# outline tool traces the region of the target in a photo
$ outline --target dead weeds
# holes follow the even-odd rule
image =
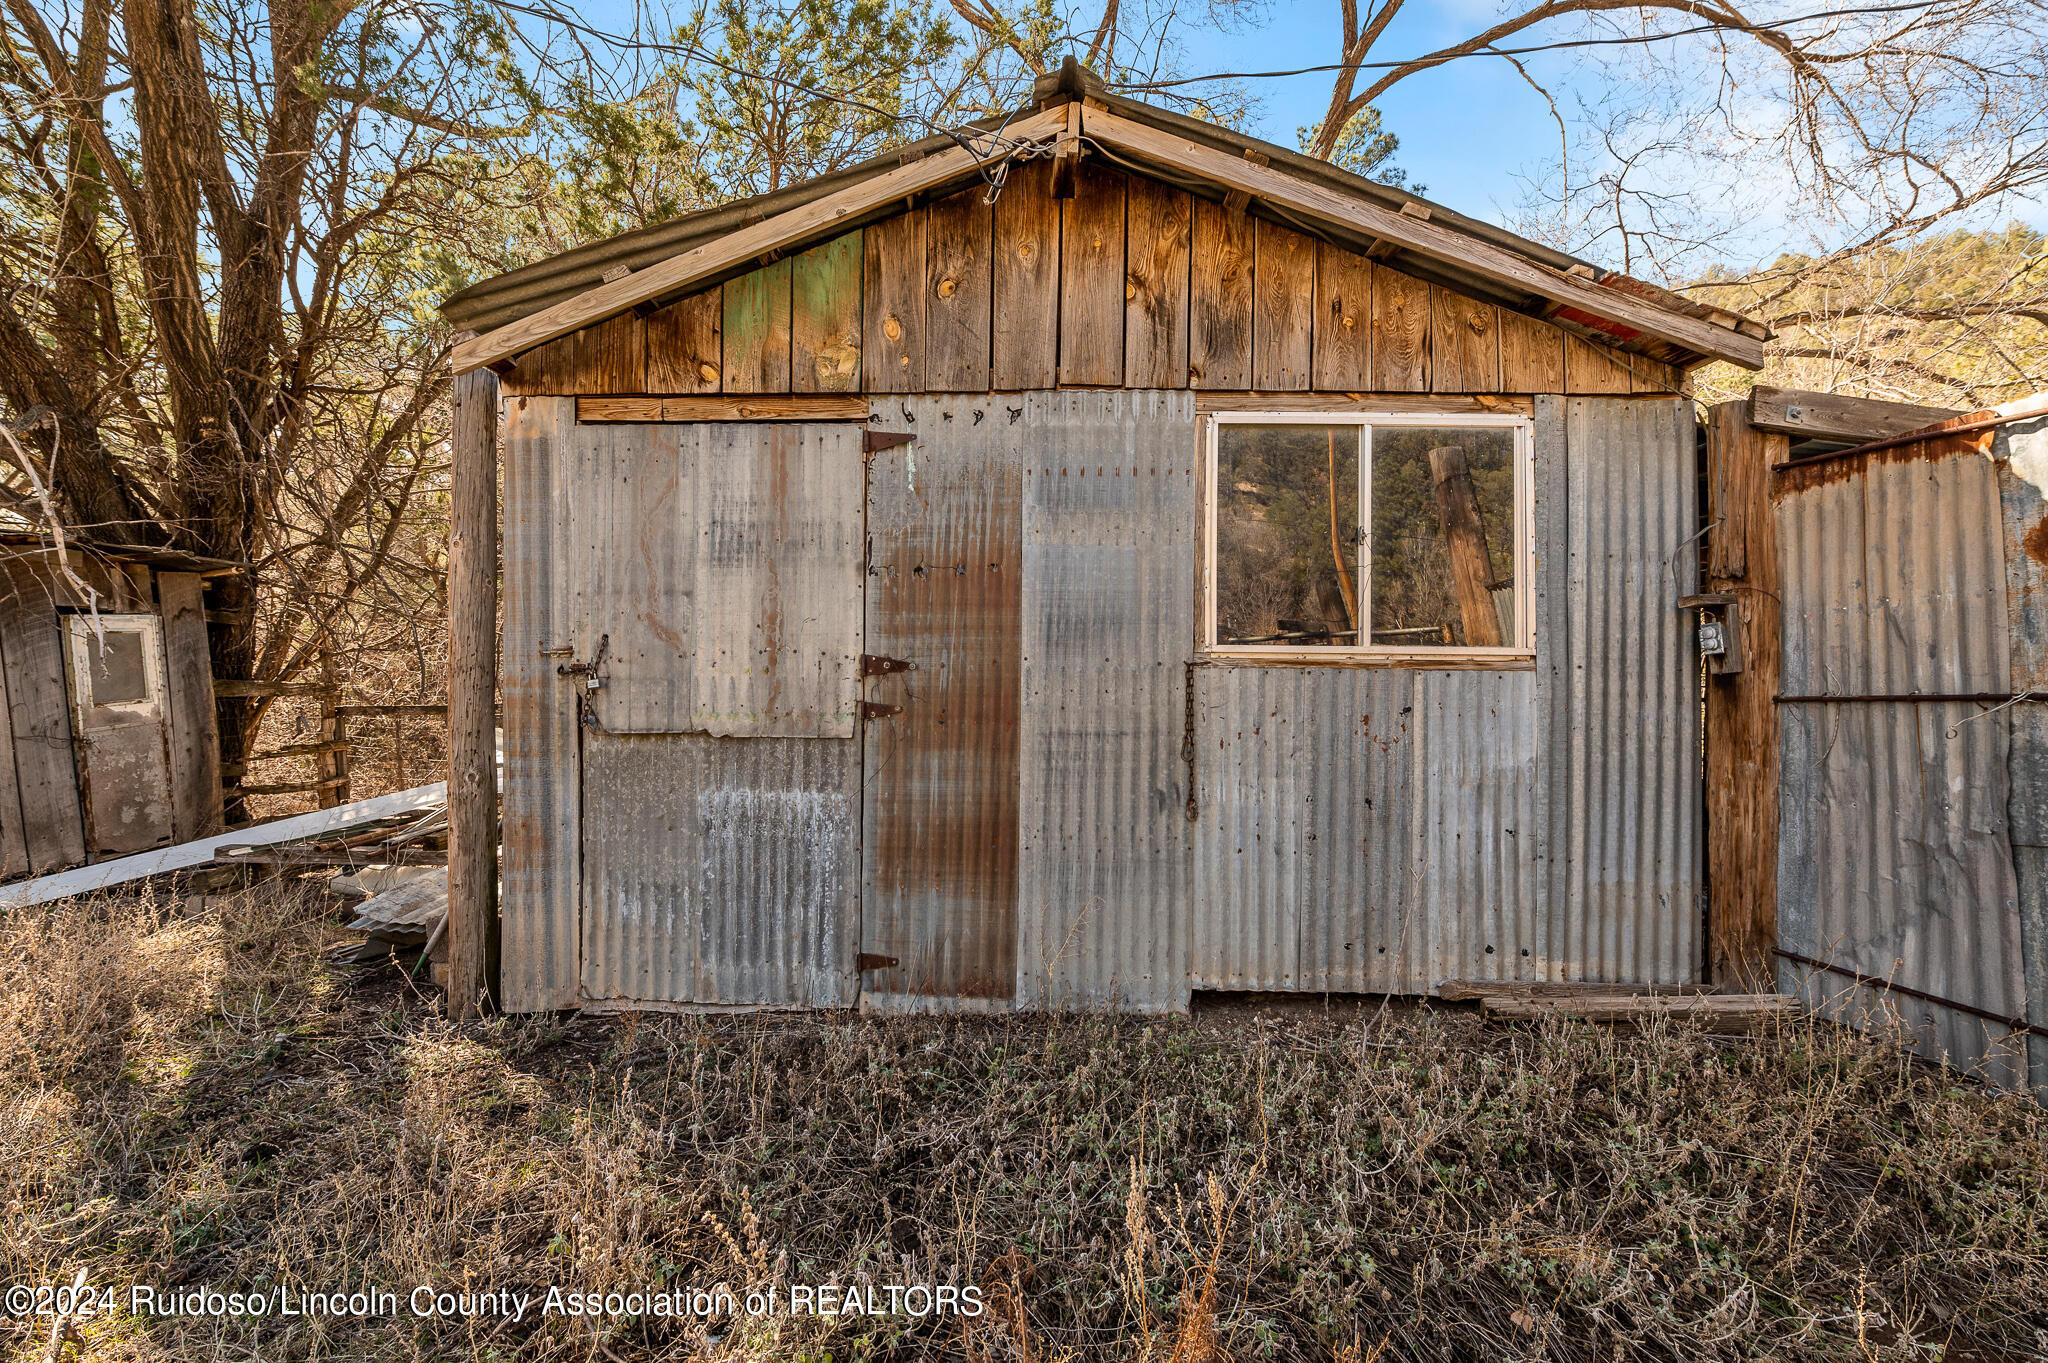
[[[1563,1023],[1497,1028],[1459,1011],[1176,1019],[528,1018],[459,1031],[395,972],[360,984],[319,964],[331,920],[319,903],[271,891],[190,920],[148,902],[61,906],[0,921],[0,1275],[7,1282],[131,1286],[397,1292],[395,1313],[285,1318],[95,1314],[74,1321],[73,1355],[90,1358],[855,1359],[1070,1360],[1717,1359],[2022,1359],[2048,1355],[2048,1117],[2026,1100],[1998,1098],[1854,1035],[1804,1021],[1758,1037],[1718,1038],[1665,1022],[1639,1034]],[[415,1284],[475,1292],[760,1289],[822,1283],[976,1286],[981,1314],[736,1318],[413,1316],[404,1300]],[[45,1358],[52,1320],[0,1325],[17,1356]]]

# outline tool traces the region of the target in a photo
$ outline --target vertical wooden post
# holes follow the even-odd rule
[[[1710,530],[1705,592],[1734,595],[1729,624],[1742,630],[1743,672],[1708,677],[1706,707],[1706,823],[1708,852],[1710,973],[1714,984],[1730,990],[1775,992],[1776,902],[1779,799],[1779,722],[1776,708],[1782,643],[1779,571],[1769,469],[1787,458],[1789,439],[1751,428],[1746,400],[1718,404],[1708,415],[1707,472]]]
[[[1500,647],[1503,641],[1499,618],[1492,599],[1492,574],[1482,521],[1465,451],[1459,446],[1433,447],[1429,452],[1438,516],[1447,546],[1467,647]]]
[[[323,691],[320,698],[320,716],[316,741],[323,746],[315,758],[316,802],[319,808],[335,808],[349,801],[348,778],[347,719],[340,711],[341,687],[330,641],[320,644],[319,657]]]
[[[448,1006],[450,1018],[465,1022],[494,1006],[498,994],[499,920],[497,896],[498,818],[495,717],[498,534],[496,476],[499,385],[491,371],[481,369],[455,378],[453,393],[450,551],[449,556],[449,813]]]

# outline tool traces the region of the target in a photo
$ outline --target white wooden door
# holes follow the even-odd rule
[[[165,666],[160,622],[155,616],[138,614],[67,615],[67,664],[74,734],[84,802],[88,852],[94,856],[133,853],[170,842],[174,833],[167,746]]]

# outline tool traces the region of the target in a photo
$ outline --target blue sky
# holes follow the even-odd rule
[[[1465,58],[1403,80],[1379,101],[1384,127],[1401,139],[1396,161],[1434,200],[1475,217],[1509,226],[1529,180],[1554,178],[1561,149],[1557,125],[1544,98],[1500,58]],[[1189,27],[1180,30],[1184,64],[1191,73],[1287,69],[1335,60],[1340,31],[1337,0],[1271,0],[1262,21],[1230,33]],[[1489,0],[1426,0],[1406,5],[1375,50],[1375,60],[1409,59],[1468,37],[1502,17],[1503,7]],[[1723,249],[1767,259],[1779,250],[1808,248],[1807,221],[1767,178],[1743,180],[1741,226]],[[1297,128],[1317,120],[1327,106],[1332,76],[1319,74],[1244,82],[1261,103],[1248,132],[1293,147]],[[1553,91],[1569,124],[1579,105],[1599,102],[1611,77],[1600,62],[1624,56],[1624,48],[1536,53],[1522,58],[1533,76]],[[2048,203],[2036,201],[1992,203],[1955,224],[1977,228],[1999,227],[2014,218],[2048,230]],[[1531,46],[1573,35],[1568,20],[1530,30],[1512,41],[1513,46]],[[1777,111],[1758,96],[1746,94],[1762,124],[1775,124]],[[1598,247],[1592,257],[1617,265]],[[1702,162],[1697,173],[1715,174]]]
[[[1544,98],[1501,58],[1467,58],[1403,79],[1379,101],[1384,126],[1401,140],[1396,162],[1430,198],[1474,217],[1512,227],[1529,182],[1553,182],[1561,150],[1558,127]],[[1225,31],[1203,25],[1204,0],[1181,0],[1177,37],[1181,69],[1188,75],[1298,68],[1336,60],[1340,40],[1338,0],[1265,0],[1251,20]],[[1721,189],[1734,234],[1717,239],[1713,259],[1741,268],[1789,249],[1810,249],[1812,221],[1792,205],[1790,185],[1776,189],[1777,176],[1750,165]],[[1503,17],[1499,0],[1409,0],[1376,47],[1373,60],[1409,59],[1469,37]],[[1284,146],[1297,145],[1297,129],[1318,119],[1328,104],[1331,72],[1241,82],[1258,103],[1247,131]],[[1601,67],[1638,50],[1609,47],[1526,54],[1522,63],[1556,95],[1574,137],[1579,106],[1597,104],[1617,77]],[[2048,229],[2048,203],[2002,203],[1979,210],[1958,226],[1996,227],[2015,217]],[[585,20],[621,31],[630,30],[641,0],[581,0]],[[1745,91],[1737,122],[1760,130],[1776,124],[1777,112],[1765,95]],[[1665,171],[1712,188],[1715,169],[1698,157],[1683,154],[1660,164]],[[1512,41],[1518,48],[1555,41],[1582,33],[1567,20],[1536,28]],[[1101,12],[1101,0],[1064,0],[1078,28],[1089,29]],[[1606,265],[1620,265],[1609,244],[1560,243]],[[1710,262],[1702,257],[1678,264],[1687,271]],[[671,0],[683,10],[707,0]],[[1587,169],[1574,160],[1575,180]]]
[[[1499,221],[1511,211],[1520,191],[1513,175],[1555,165],[1560,145],[1545,102],[1502,60],[1467,59],[1401,81],[1381,103],[1385,127],[1401,139],[1397,162],[1426,187],[1430,198],[1478,218]],[[1333,61],[1339,39],[1339,12],[1334,0],[1275,0],[1262,27],[1232,32],[1184,30],[1185,62],[1191,72],[1287,69]],[[1323,74],[1246,82],[1262,104],[1251,133],[1293,147],[1297,128],[1317,121],[1327,104],[1333,77]],[[1397,19],[1375,55],[1385,59],[1405,58],[1472,34],[1474,25],[1496,16],[1492,6],[1464,3],[1410,4]],[[1538,71],[1562,71],[1564,58],[1546,55],[1529,59]]]

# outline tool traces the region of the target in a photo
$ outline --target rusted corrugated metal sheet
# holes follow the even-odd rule
[[[1186,671],[1194,639],[1197,438],[1192,394],[1149,391],[1028,393],[1002,401],[1021,407],[1025,441],[1022,599],[1019,1002],[1027,1006],[1118,1006],[1141,1011],[1180,1008],[1188,1000],[1189,860],[1186,771],[1181,751],[1186,719]]]
[[[2048,498],[2048,418],[2035,418],[2001,427],[1993,451],[1999,458],[2006,566],[2007,610],[2012,688],[2048,697]],[[2008,819],[2016,877],[2022,970],[2029,1022],[2048,1028],[2048,704],[2024,703],[2010,709]],[[2033,1035],[2027,1039],[2031,1085],[2048,1099],[2048,1037]]]
[[[1912,1030],[1916,1048],[2009,1084],[2024,1079],[2026,1059],[2007,1029],[1970,1013],[1898,992],[1880,993],[1807,963],[1817,961],[2010,1018],[2025,1007],[2017,887],[2008,824],[2011,713],[1959,700],[1791,703],[1783,706],[1779,931],[1782,950],[1781,983],[1830,1016],[1862,1021],[1894,1007]],[[1774,494],[1783,573],[1784,657],[1781,690],[1787,696],[1960,696],[2005,693],[2013,683],[1999,470],[1971,439],[1952,438],[1800,470],[1782,478]]]
[[[585,735],[583,985],[590,1001],[822,1007],[852,1006],[856,989],[860,753],[857,741],[592,733]]]
[[[869,470],[866,648],[870,654],[910,662],[915,670],[877,675],[865,684],[869,699],[903,709],[867,723],[862,912],[862,952],[896,962],[863,973],[863,1005],[894,1009],[988,1007],[1011,1000],[1016,984],[1019,814],[1018,700],[1023,639],[1022,456],[1034,433],[1016,399],[980,396],[877,401],[873,427],[915,433],[915,442],[874,453]]]
[[[1697,978],[1702,958],[1700,697],[1697,659],[1677,599],[1695,590],[1692,540],[1697,531],[1695,422],[1686,400],[1572,398],[1565,401],[1568,695],[1565,840],[1552,852],[1565,858],[1563,941],[1552,945],[1567,978],[1674,984]]]
[[[514,398],[504,407],[504,632],[502,646],[505,772],[501,806],[501,985],[505,1006],[516,1013],[573,1007],[578,1000],[578,867],[580,832],[578,733],[575,687],[555,674],[556,660],[546,654],[566,618],[566,518],[577,497],[568,479],[576,428],[573,398]]]
[[[699,732],[722,736],[851,738],[854,733],[861,612],[861,465],[859,428],[849,424],[729,423],[578,426],[570,562],[581,617],[570,620],[561,641],[590,661],[604,642],[604,686],[587,699],[594,720],[610,732]]]

